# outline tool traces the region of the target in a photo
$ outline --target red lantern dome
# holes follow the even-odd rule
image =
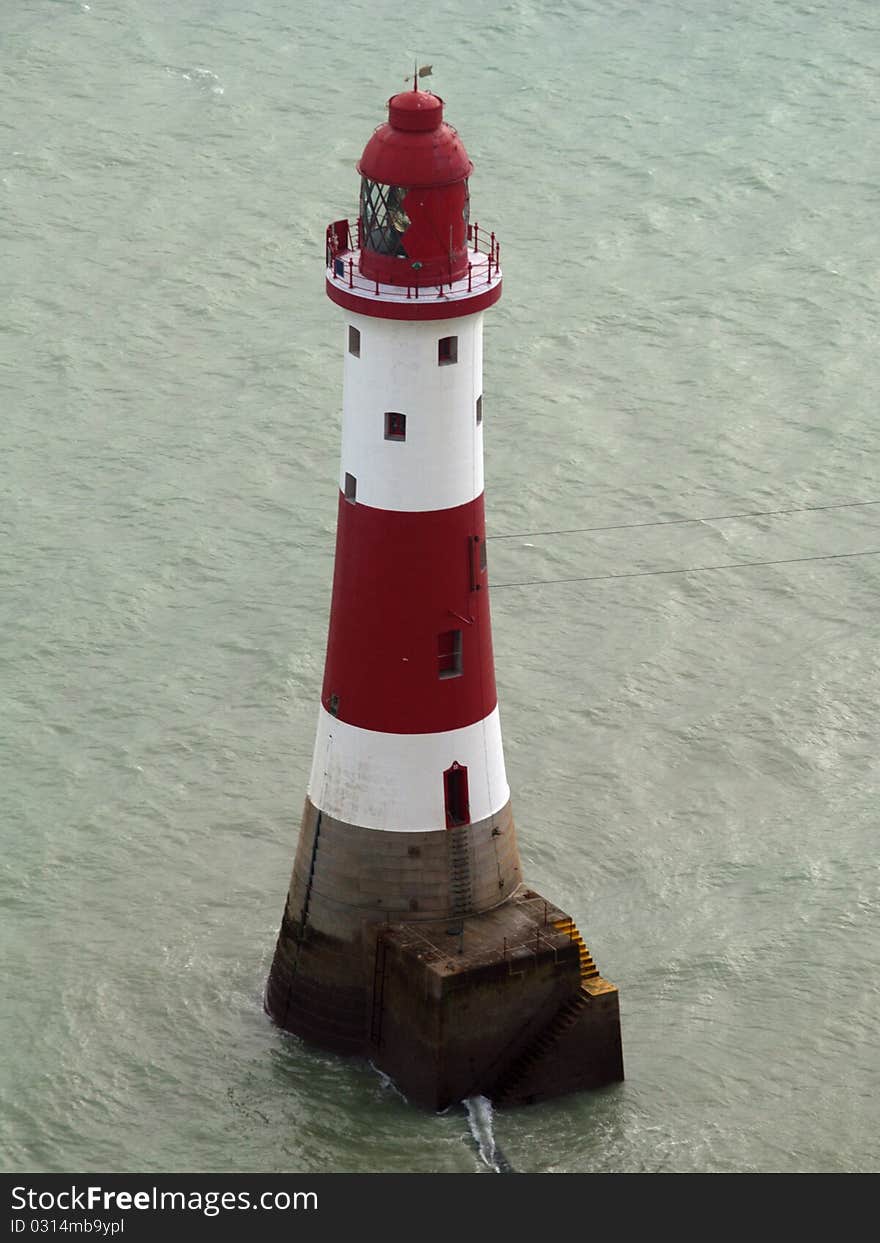
[[[395,285],[427,285],[454,281],[467,272],[468,178],[473,166],[456,131],[443,120],[443,101],[438,96],[417,89],[398,94],[389,99],[389,121],[378,127],[370,139],[357,166],[362,176],[360,207],[360,271],[368,278]]]

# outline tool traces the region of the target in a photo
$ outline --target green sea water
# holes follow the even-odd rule
[[[0,6],[0,770],[4,987],[0,1057],[3,1163],[12,1171],[487,1171],[485,1132],[461,1107],[436,1116],[415,1110],[368,1065],[322,1054],[273,1028],[261,1008],[310,766],[332,576],[341,393],[342,318],[322,293],[325,223],[357,211],[356,158],[414,61],[426,63],[473,160],[472,214],[501,238],[506,292],[486,320],[484,427],[496,662],[508,771],[527,881],[572,912],[604,974],[620,985],[627,1082],[604,1091],[495,1115],[494,1133],[514,1168],[526,1171],[870,1170],[878,1168],[878,596],[880,565],[878,145],[880,18],[875,0],[654,0],[356,3],[324,9],[290,0],[21,0]]]

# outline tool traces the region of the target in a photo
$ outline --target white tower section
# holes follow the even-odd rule
[[[347,324],[357,332],[359,356],[350,351],[346,328],[340,486],[344,494],[347,474],[356,480],[356,502],[378,509],[412,512],[448,509],[473,501],[484,492],[481,404],[482,378],[483,312],[448,320],[421,322],[381,319],[348,313]],[[386,417],[393,413],[405,416],[405,430],[401,439],[386,438]],[[440,340],[454,341],[454,361],[439,362]]]

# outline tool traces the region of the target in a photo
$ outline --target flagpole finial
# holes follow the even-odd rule
[[[419,79],[432,75],[432,65],[423,65],[420,68],[415,60],[413,72],[413,91],[419,90],[418,83]],[[408,76],[403,82],[408,82]]]

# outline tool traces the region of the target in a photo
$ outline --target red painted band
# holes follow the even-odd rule
[[[326,293],[331,300],[344,308],[366,316],[396,320],[424,320],[451,319],[473,314],[495,304],[501,296],[502,282],[463,298],[450,299],[422,297],[400,302],[359,295],[326,277]]]
[[[432,187],[449,184],[467,178],[473,170],[473,165],[456,130],[440,119],[442,109],[433,114],[438,120],[429,130],[410,124],[404,129],[394,122],[403,119],[397,96],[390,103],[390,122],[379,126],[368,141],[356,169],[364,176],[379,183],[411,187]]]
[[[322,704],[346,723],[370,730],[405,734],[447,731],[470,725],[488,716],[497,704],[486,571],[480,571],[479,541],[485,538],[483,496],[458,507],[426,512],[386,511],[347,501],[340,495],[332,602]],[[460,631],[460,676],[448,675],[455,663],[453,631]]]

